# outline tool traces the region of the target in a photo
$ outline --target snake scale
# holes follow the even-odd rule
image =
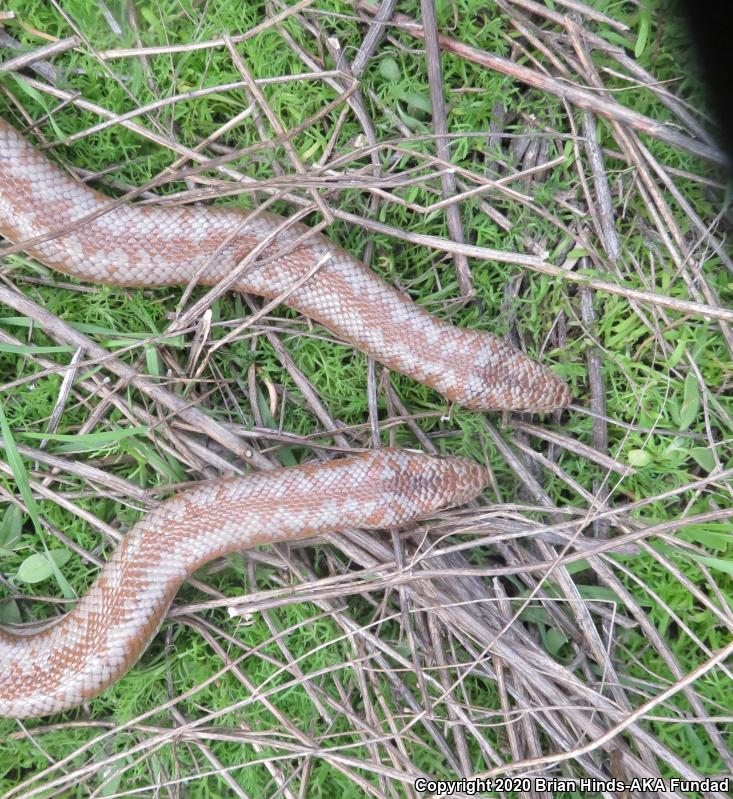
[[[299,224],[284,226],[280,217],[217,206],[161,206],[116,202],[71,178],[36,149],[8,123],[0,119],[0,234],[51,268],[90,282],[128,286],[183,285],[196,278],[201,285],[212,285],[229,275],[266,236],[272,239],[243,271],[234,289],[272,298],[287,294],[284,303],[325,326],[339,337],[390,368],[437,390],[449,401],[477,410],[520,410],[542,412],[564,407],[570,400],[569,388],[546,369],[492,334],[454,327],[421,309],[328,239]],[[130,530],[75,608],[51,626],[36,631],[0,630],[0,716],[26,718],[67,710],[101,693],[135,663],[160,625],[183,579],[209,560],[251,546],[300,539],[353,527],[372,529],[401,526],[440,509],[464,503],[478,495],[488,480],[484,470],[470,461],[385,449],[341,460],[301,466],[206,483],[163,502]]]

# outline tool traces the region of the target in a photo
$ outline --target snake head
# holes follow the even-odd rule
[[[439,390],[450,400],[470,409],[485,411],[507,410],[540,413],[558,410],[567,406],[573,398],[568,385],[547,368],[536,362],[501,338],[488,333],[477,333],[467,348],[466,356],[463,360],[465,373],[454,377],[450,386]]]
[[[451,456],[442,457],[396,449],[381,449],[362,456],[369,460],[370,484],[374,485],[380,493],[379,514],[381,527],[396,527],[430,515],[444,509],[461,505],[477,497],[488,484],[488,472],[476,463],[467,459]]]

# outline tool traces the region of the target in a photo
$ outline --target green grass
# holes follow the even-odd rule
[[[292,602],[230,619],[224,605],[169,622],[134,669],[87,709],[27,725],[33,739],[16,723],[0,719],[0,793],[28,779],[35,789],[78,768],[80,776],[44,795],[127,795],[181,780],[189,796],[232,796],[223,771],[248,795],[277,795],[278,785],[314,797],[408,794],[393,773],[456,777],[456,769],[436,741],[443,736],[454,757],[459,750],[455,712],[439,698],[439,688],[463,677],[452,698],[474,718],[462,755],[478,774],[494,765],[489,749],[512,761],[497,683],[469,665],[486,642],[459,635],[443,638],[448,669],[437,666],[426,612],[393,589],[364,591],[334,600],[348,619],[382,640],[384,661],[313,602]],[[621,477],[571,450],[527,438],[528,445],[557,461],[566,482],[539,467],[534,474],[554,507],[587,512],[590,506],[571,481],[591,493],[606,479],[611,507],[654,497],[709,475],[716,467],[710,436],[721,468],[731,468],[730,353],[716,323],[596,292],[594,330],[582,321],[580,296],[573,284],[509,264],[470,262],[480,306],[454,303],[459,291],[449,256],[335,221],[328,235],[359,256],[372,243],[371,267],[429,309],[457,324],[519,336],[523,347],[570,382],[577,406],[589,406],[587,352],[598,346],[606,387],[609,455],[636,470]],[[560,266],[575,247],[566,229],[581,230],[599,256],[593,270],[616,279],[587,214],[581,217],[560,200],[585,210],[565,106],[560,101],[447,53],[442,66],[455,164],[481,178],[491,161],[513,165],[511,151],[491,149],[484,134],[497,100],[523,115],[507,131],[522,136],[532,123],[547,135],[546,161],[564,155],[562,164],[513,189],[531,195],[533,206],[495,194],[485,199],[512,223],[505,232],[471,198],[460,206],[468,243],[523,253],[529,236]],[[2,307],[0,329],[23,342],[21,349],[0,346],[1,405],[15,444],[35,448],[48,437],[47,452],[96,467],[149,490],[204,476],[191,458],[171,450],[158,430],[132,425],[121,406],[107,410],[83,438],[79,434],[100,399],[81,390],[68,398],[56,436],[46,435],[64,374],[46,372],[42,359],[65,365],[72,355],[27,319]],[[732,531],[729,517],[674,529],[634,554],[614,554],[606,561],[685,674],[730,641]],[[98,570],[80,551],[101,555],[111,550],[100,531],[49,499],[23,492],[23,473],[6,446],[1,481],[6,509],[0,538],[0,622],[47,618],[58,601],[83,594]],[[107,3],[124,32],[117,37],[96,5],[77,0],[62,5],[86,41],[55,59],[60,87],[118,114],[167,96],[241,79],[226,48],[106,61],[90,52],[136,45],[122,2]],[[181,296],[180,290],[86,289],[19,254],[3,260],[9,278],[28,296],[146,373],[164,378],[170,368],[185,370],[191,334],[160,343]],[[216,351],[196,390],[211,417],[251,428],[257,421],[244,395],[249,365],[256,364],[260,412],[265,424],[301,438],[270,450],[284,466],[312,456],[306,438],[324,430],[271,346],[261,335],[254,350],[248,336]],[[428,83],[419,41],[392,30],[360,79],[378,141],[401,147],[380,151],[382,167],[399,175],[433,153]],[[440,396],[407,378],[392,374],[391,384],[439,450],[490,463],[499,494],[486,492],[507,524],[520,518],[512,503],[535,506],[520,516],[529,526],[552,521],[495,444],[481,414],[453,408],[448,418]],[[618,157],[619,146],[609,123],[597,121],[623,255],[618,270],[626,286],[691,300],[635,186],[636,168]],[[334,419],[360,427],[354,445],[364,444],[368,418],[366,358],[282,307],[270,322]],[[624,40],[641,65],[695,108],[705,108],[680,23],[658,3],[596,2],[592,4],[631,29]],[[219,1],[203,4],[171,1],[135,3],[142,45],[190,43],[246,31],[264,20],[264,4]],[[172,163],[172,152],[116,125],[52,151],[61,162],[94,172],[115,168],[96,185],[113,194],[115,185],[142,186]],[[318,547],[286,559],[233,557],[198,576],[219,596],[234,597],[349,571],[351,559],[336,548]],[[559,616],[535,598],[518,621],[552,658],[594,688],[605,674],[593,657],[581,658],[583,640],[565,590],[553,574],[540,595],[555,600]],[[639,705],[678,678],[638,623],[613,629],[611,657],[631,705]],[[190,148],[249,105],[243,92],[230,90],[167,106],[141,123]],[[689,700],[679,693],[643,724],[659,741],[701,774],[725,774],[727,766],[702,723],[666,723],[662,717],[698,717]],[[437,4],[440,30],[467,44],[510,58],[516,32],[505,18],[476,0]],[[620,515],[610,535],[730,507],[731,482],[723,478]],[[11,95],[35,120],[52,111],[53,122],[40,127],[55,142],[99,122],[95,114],[57,105],[18,76],[1,75],[0,116],[16,119]],[[445,217],[383,202],[373,211],[366,191],[351,189],[329,193],[330,205],[405,230],[449,238]],[[72,472],[51,478],[50,488],[123,532],[140,516],[141,503],[130,496],[102,496],[93,484]],[[270,106],[288,130],[316,115],[338,95],[316,79],[261,87]],[[236,47],[246,66],[257,79],[308,71],[279,31],[270,29]],[[29,48],[73,32],[60,13],[44,2],[11,0],[7,31]],[[264,145],[251,118],[224,137],[226,145],[251,151],[229,165],[255,178],[270,178],[277,163],[292,171],[283,148]],[[252,697],[230,670],[176,706],[181,717],[163,709],[126,730],[113,729],[208,681],[222,666],[205,635],[234,657],[253,649],[240,665],[250,685],[272,693]],[[351,59],[364,33],[343,3],[318,0],[316,21]],[[581,598],[593,609],[615,601],[622,616],[634,619],[624,600],[584,561],[568,567]],[[600,71],[614,99],[656,120],[675,121],[652,92]],[[709,716],[731,716],[733,684],[719,668],[696,681],[693,688]],[[711,224],[728,199],[724,191],[678,176],[675,184],[705,224]],[[303,163],[314,164],[327,150],[341,107],[292,138]],[[641,139],[664,167],[723,181],[710,165],[659,140]],[[211,345],[249,311],[240,297],[229,294],[212,304]],[[541,422],[573,441],[593,445],[591,416],[575,410]],[[722,307],[730,307],[733,282],[719,256],[695,254]],[[61,550],[47,579],[30,585],[18,579],[29,556]],[[440,200],[438,182],[432,180],[396,190],[401,199],[423,206]],[[507,566],[506,551],[488,544],[463,552],[474,567]],[[353,151],[361,126],[350,112],[334,143],[335,156]],[[283,420],[268,415],[266,381],[291,394]],[[291,18],[282,27],[312,58],[320,55],[311,33]],[[530,591],[519,575],[500,579],[513,612]],[[495,532],[490,522],[473,516],[448,545]],[[689,246],[700,237],[683,210],[665,193],[677,227]],[[393,747],[379,750],[385,776],[377,777],[367,728],[379,729]],[[24,456],[25,479],[37,485],[52,470]],[[537,744],[544,755],[563,748],[546,729],[536,725]],[[532,543],[519,541],[511,552],[532,562],[546,559]],[[126,385],[117,392],[124,403],[160,411]],[[400,608],[415,615],[417,656],[401,623]],[[188,584],[177,598],[180,607],[212,598]],[[215,201],[250,208],[265,196],[245,193]],[[197,736],[156,739],[186,722],[196,722]],[[394,438],[400,446],[418,445],[408,426],[398,425]],[[615,45],[621,35],[603,22],[588,27]],[[427,721],[404,697],[422,700],[432,697]],[[722,611],[716,615],[689,591],[693,585]],[[596,68],[619,67],[610,57],[594,52]],[[158,188],[160,195],[187,189],[179,180]],[[520,275],[520,292],[507,301],[507,286]],[[593,617],[604,643],[610,633],[598,614]],[[385,421],[391,412],[381,391],[378,410]],[[419,4],[407,3],[399,11],[418,18]],[[48,778],[37,775],[69,756]],[[78,377],[106,372],[91,364]],[[315,749],[339,749],[342,761]],[[17,594],[37,595],[47,601],[19,600]],[[432,678],[427,688],[413,663]],[[53,536],[58,529],[78,550]],[[730,720],[717,729],[730,738]],[[306,690],[298,673],[313,676]],[[500,424],[507,440],[518,435]]]

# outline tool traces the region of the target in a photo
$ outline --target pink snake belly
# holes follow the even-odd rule
[[[478,495],[488,481],[485,471],[469,461],[388,450],[318,465],[308,465],[208,483],[166,501],[132,528],[77,606],[51,627],[30,633],[0,630],[0,716],[26,718],[67,710],[99,694],[136,662],[160,625],[183,579],[209,560],[251,546],[301,539],[354,527],[372,529],[401,526],[440,509],[464,503]],[[286,304],[317,321],[354,346],[394,370],[436,389],[448,399],[473,409],[547,411],[565,407],[571,398],[567,386],[546,369],[491,334],[457,328],[423,311],[326,238],[297,223],[278,233],[233,288],[271,298],[280,297],[322,260],[321,268],[287,297]],[[25,251],[49,267],[95,283],[148,287],[188,283],[196,274],[201,284],[211,285],[227,276],[254,247],[284,221],[275,215],[247,213],[222,207],[161,207],[116,203],[63,173],[6,123],[0,119],[0,235],[17,244],[29,241]]]

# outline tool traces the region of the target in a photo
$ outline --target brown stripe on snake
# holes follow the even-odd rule
[[[136,662],[159,627],[182,581],[210,559],[252,546],[297,540],[354,527],[371,529],[401,526],[445,507],[466,503],[486,486],[488,474],[479,466],[461,458],[441,458],[398,450],[385,449],[342,460],[269,471],[241,478],[204,483],[161,504],[133,527],[105,565],[95,583],[71,611],[56,624],[38,632],[21,634],[0,630],[0,716],[27,718],[66,710],[100,694]]]
[[[270,298],[282,295],[326,255],[329,259],[311,279],[291,293],[286,303],[385,365],[437,390],[450,401],[478,410],[552,411],[570,402],[569,388],[549,371],[492,334],[457,328],[431,315],[388,285],[349,253],[300,224],[293,224],[275,237],[258,262],[243,275],[234,288]],[[91,282],[131,286],[158,286],[188,283],[201,270],[199,282],[211,286],[229,274],[241,260],[284,220],[271,214],[252,215],[225,207],[153,206],[125,202],[67,233],[26,248],[30,255],[52,268]],[[16,244],[50,234],[106,207],[110,199],[69,177],[24,139],[9,123],[0,119],[0,234]],[[286,252],[304,233],[310,236],[293,250]]]

